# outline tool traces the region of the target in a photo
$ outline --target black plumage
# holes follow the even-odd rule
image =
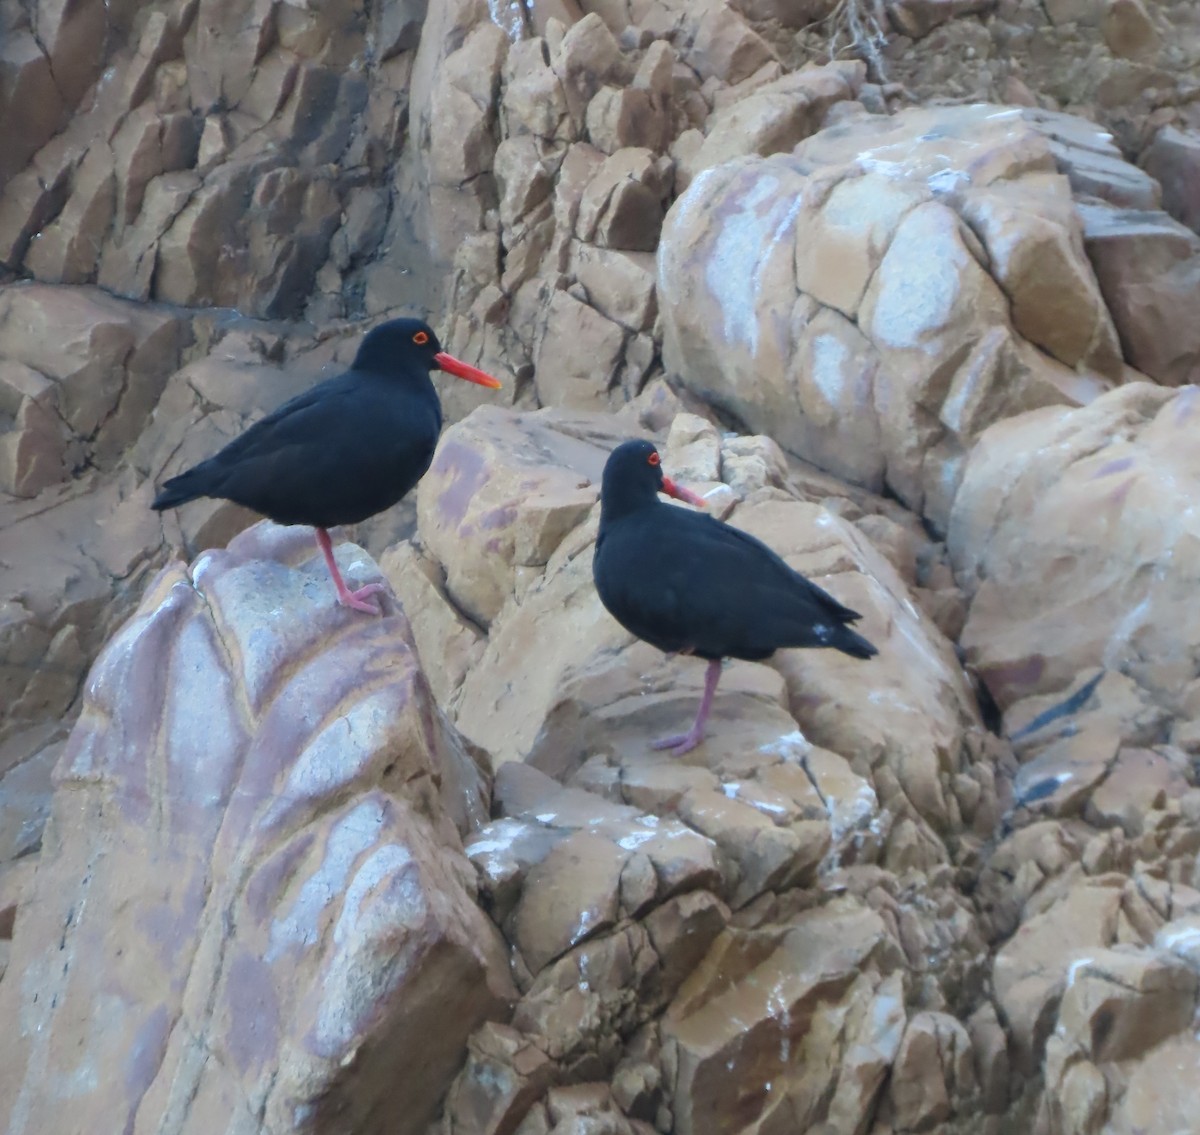
[[[678,508],[658,499],[660,491],[701,506],[703,501],[663,476],[658,452],[649,441],[623,442],[609,457],[602,482],[600,527],[593,560],[594,581],[604,606],[629,632],[664,651],[695,654],[710,661],[704,699],[691,732],[655,744],[682,753],[700,743],[723,657],[761,661],[783,647],[832,648],[862,660],[874,656],[878,649],[848,625],[862,617],[787,565],[772,549],[751,535],[707,515]]]
[[[494,389],[501,385],[495,378],[443,352],[431,328],[417,319],[394,319],[375,328],[363,339],[350,369],[294,397],[257,422],[212,457],[166,482],[151,506],[160,511],[202,497],[226,498],[280,523],[313,525],[342,603],[375,613],[374,607],[362,601],[380,585],[348,592],[335,564],[326,528],[360,522],[394,505],[416,485],[432,461],[442,423],[441,406],[429,373],[436,368]]]

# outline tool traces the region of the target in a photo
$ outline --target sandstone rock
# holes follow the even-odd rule
[[[515,43],[510,50],[506,62],[504,95],[501,109],[510,139],[527,133],[543,139],[559,138],[566,140],[576,134],[569,127],[570,118],[566,94],[561,80],[551,66],[545,41],[536,38]]]
[[[38,371],[19,362],[0,361],[0,411],[11,424],[0,437],[0,490],[18,497],[35,497],[42,489],[65,480],[68,440],[57,412],[56,385]]]
[[[739,156],[757,154],[764,157],[790,149],[820,128],[830,107],[843,100],[854,98],[866,69],[850,78],[842,69],[830,66],[787,75],[758,87],[745,97],[716,110],[707,123],[706,137],[696,153],[688,159],[680,191],[700,172]]]
[[[900,32],[914,39],[921,38],[949,20],[967,14],[990,12],[995,6],[992,0],[900,0],[887,6],[888,16]]]
[[[1040,1062],[1041,1050],[1053,1025],[1057,1002],[1069,980],[1070,969],[1077,959],[1085,959],[1115,942],[1121,891],[1112,886],[1083,884],[1066,891],[1058,903],[1023,923],[1016,935],[997,952],[993,968],[993,981],[997,1003],[1011,1031],[1018,1070],[1030,1070]]]
[[[36,372],[52,385],[52,390],[28,377],[38,387],[37,398],[44,410],[53,407],[61,453],[73,441],[79,445],[74,461],[87,459],[103,469],[112,468],[123,450],[137,437],[164,386],[168,374],[177,367],[186,333],[184,322],[178,316],[129,304],[92,289],[59,289],[34,284],[6,289],[0,296],[0,335],[4,336],[7,358]],[[51,423],[44,414],[40,420],[43,438]]]
[[[1186,1129],[1194,1119],[1194,1093],[1192,1089],[1200,1062],[1200,1042],[1191,1034],[1185,1033],[1171,1038],[1158,1047],[1151,1058],[1138,1062],[1131,1072],[1124,1095],[1114,1109],[1107,1128],[1116,1135],[1134,1135],[1138,1132],[1166,1132]]]
[[[187,1130],[241,1130],[240,1100],[253,1100],[267,1123],[323,1130],[333,1115],[369,1130],[403,1115],[405,1130],[421,1130],[460,1060],[469,1030],[513,996],[502,950],[472,900],[472,884],[458,839],[485,814],[479,773],[429,703],[404,620],[395,616],[343,631],[346,613],[330,603],[307,537],[262,525],[223,552],[207,554],[190,570],[167,568],[92,672],[84,712],[63,755],[54,813],[34,892],[19,921],[11,965],[20,978],[0,985],[8,1014],[27,1023],[9,1033],[3,1103],[8,1123],[22,1125],[33,1115],[62,1129],[134,1113]],[[397,1081],[390,1071],[397,1052],[410,1044],[426,1075]],[[80,1071],[76,1089],[63,1093],[48,1067]],[[110,1005],[102,1023],[90,1013],[99,996]],[[197,1061],[196,1046],[223,1058]],[[373,671],[381,681],[364,687],[361,676]],[[100,1066],[129,1074],[92,1076]],[[288,566],[302,548],[306,567]],[[193,685],[197,666],[209,677]]]
[[[1194,1013],[1198,984],[1198,974],[1173,955],[1121,947],[1098,951],[1072,963],[1058,1016],[1058,1033],[1098,1064],[1133,1059],[1146,1055],[1155,1045],[1189,1026]]]
[[[1080,230],[1061,181],[1049,175],[1058,161],[1053,145],[1075,154],[1078,144],[1049,140],[1040,120],[990,108],[949,108],[860,121],[812,136],[791,155],[731,161],[697,179],[669,212],[659,257],[659,296],[664,318],[664,364],[694,391],[724,407],[754,429],[767,430],[788,449],[851,481],[874,488],[884,484],[939,525],[945,525],[966,452],[985,424],[1027,407],[1087,401],[1123,372],[1115,334],[1081,243]],[[1082,376],[1034,351],[1033,344],[1053,350]],[[1074,315],[1045,319],[1054,308]],[[1048,298],[1043,281],[1058,280]]]
[[[663,1042],[676,1071],[675,1128],[696,1135],[726,1131],[762,1117],[768,1125],[811,1108],[819,1115],[824,1109],[815,1097],[818,1084],[829,1076],[821,1053],[833,1005],[851,1006],[851,1037],[880,1047],[890,1060],[898,1042],[893,989],[874,1006],[878,1023],[886,1022],[882,1035],[865,1010],[897,961],[881,920],[845,902],[839,908],[800,918],[784,932],[760,934],[726,932],[679,993],[663,1021]],[[858,1082],[859,1067],[847,1066],[847,1079]],[[865,1112],[870,1102],[858,1101]]]
[[[1185,225],[1194,232],[1200,232],[1200,153],[1200,136],[1194,131],[1182,131],[1170,126],[1165,126],[1157,132],[1152,142],[1143,153],[1140,162],[1143,168],[1162,185],[1162,208],[1176,220]]]
[[[421,540],[446,571],[446,587],[453,600],[470,616],[487,626],[517,587],[520,568],[542,568],[564,536],[590,511],[598,497],[587,476],[571,470],[568,462],[546,461],[557,452],[571,455],[598,475],[606,454],[587,434],[572,436],[571,417],[550,412],[524,418],[484,406],[466,423],[444,437],[429,471],[418,487]],[[616,441],[609,425],[582,419],[596,431],[596,440]],[[469,539],[482,533],[490,533],[481,544]],[[554,428],[560,421],[567,429]]]
[[[974,1093],[974,1074],[971,1039],[963,1025],[947,1014],[926,1012],[917,1014],[908,1021],[896,1058],[890,1094],[896,1125],[902,1129],[915,1130],[946,1122]]]
[[[906,812],[911,809],[938,830],[950,819],[946,773],[957,762],[963,729],[975,718],[958,666],[936,629],[905,607],[905,587],[889,564],[846,526],[817,506],[798,503],[764,502],[736,509],[733,521],[775,548],[788,562],[839,595],[841,600],[864,614],[863,632],[879,646],[886,666],[859,667],[845,656],[796,650],[779,652],[771,663],[787,680],[790,707],[808,740],[836,752],[854,755],[857,770],[870,767],[884,776],[875,786],[884,806]],[[853,696],[855,711],[847,715],[841,708]]]
[[[1086,246],[1130,363],[1164,384],[1181,385],[1194,382],[1200,374],[1200,341],[1194,328],[1185,315],[1200,279],[1200,237],[1163,213],[1138,213],[1097,204],[1080,205]]]
[[[112,155],[106,147],[94,147],[88,151],[72,175],[69,201],[59,216],[34,236],[28,248],[25,261],[29,269],[39,280],[50,283],[82,284],[93,279],[100,250],[115,215],[117,186]]]
[[[1081,670],[1099,665],[1124,670],[1154,703],[1178,713],[1191,682],[1189,604],[1177,598],[1192,541],[1188,485],[1195,481],[1191,450],[1184,440],[1197,401],[1191,387],[1176,393],[1142,383],[1115,390],[1080,411],[1048,409],[992,427],[974,450],[954,512],[949,544],[959,579],[973,599],[962,641],[974,666],[1002,709],[1023,695],[1063,690]],[[1036,553],[1037,533],[1055,534],[1044,554]]]
[[[572,247],[571,270],[588,295],[588,303],[608,319],[632,331],[650,331],[657,314],[654,262],[651,254],[600,248],[576,241]]]
[[[1111,135],[1098,129],[1084,118],[1038,108],[1021,110],[1022,120],[1034,125],[1047,141],[1059,170],[1067,176],[1075,194],[1081,197],[1096,197],[1118,207],[1151,210],[1159,207],[1160,190],[1153,178],[1124,160]]]
[[[55,82],[50,61],[30,31],[21,30],[5,35],[5,42],[0,45],[0,121],[5,125],[0,138],[0,186],[24,167],[25,163],[46,143],[59,127],[63,114],[68,108],[64,103],[62,93]]]
[[[607,248],[654,252],[657,247],[663,212],[662,205],[668,186],[669,165],[646,149],[631,148],[618,151],[601,164],[589,182],[580,201],[576,232],[580,239]]]
[[[685,57],[703,79],[709,77],[733,83],[743,80],[775,56],[770,47],[731,7],[719,2],[700,4],[692,44]]]
[[[620,88],[605,86],[598,91],[588,104],[586,115],[587,134],[591,142],[607,155],[628,147],[642,147],[657,152],[663,150],[668,126],[665,104],[652,91],[635,87]]]
[[[1102,25],[1105,41],[1114,55],[1126,58],[1135,59],[1155,54],[1159,46],[1159,35],[1145,7],[1140,0],[1110,0],[1106,7]]]
[[[1032,175],[1023,179],[1020,193],[1007,184],[985,193],[966,192],[964,215],[991,255],[991,273],[1011,300],[1014,330],[1068,366],[1086,365],[1108,375],[1120,375],[1121,357],[1117,334],[1084,251],[1082,229],[1075,216],[1067,179],[1058,173],[1041,178]]]
[[[1146,813],[1187,791],[1186,770],[1182,762],[1172,760],[1168,754],[1146,749],[1122,747],[1103,781],[1091,794],[1085,815],[1096,827],[1117,823],[1130,837],[1141,834]]]
[[[554,292],[547,310],[545,330],[534,362],[535,376],[539,393],[544,402],[573,409],[601,410],[606,404],[608,392],[617,379],[618,370],[626,345],[626,333],[621,326],[565,291]]]
[[[582,126],[588,104],[607,81],[622,75],[624,61],[618,43],[601,18],[593,12],[571,26],[563,37],[553,60],[554,70],[561,80],[568,110],[576,122]]]

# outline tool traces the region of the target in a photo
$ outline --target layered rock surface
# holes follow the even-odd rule
[[[452,0],[432,4],[0,3],[0,283],[0,360],[0,703],[0,1002],[11,1022],[1,1060],[8,1130],[304,1130],[557,1131],[1173,1132],[1191,1124],[1195,1075],[1197,803],[1187,528],[1196,479],[1186,448],[1196,373],[1198,29],[1189,6],[1128,0],[787,4],[774,0]],[[306,533],[263,528],[160,578],[167,557],[223,546],[255,518],[222,502],[198,502],[160,521],[146,507],[157,484],[347,357],[365,326],[413,304],[431,314],[450,350],[505,377],[504,392],[446,391],[451,430],[418,497],[356,532],[404,603],[369,625],[335,608]],[[691,715],[703,667],[635,644],[603,613],[589,581],[599,471],[611,443],[638,432],[658,438],[670,471],[860,611],[883,653],[871,663],[795,651],[726,667],[709,743],[678,763],[645,748]],[[352,576],[374,570],[359,552],[342,550]]]
[[[55,802],[37,874],[21,907],[8,980],[0,985],[6,1019],[22,1022],[6,1049],[1,1096],[5,1130],[82,1130],[95,1120],[145,1131],[374,1130],[419,1129],[436,1108],[472,1026],[505,1013],[513,994],[502,944],[474,901],[476,883],[460,842],[486,815],[486,787],[480,771],[440,716],[417,665],[403,614],[366,622],[328,604],[321,563],[292,531],[259,527],[185,570],[170,567],[151,584],[137,613],[109,643],[88,680],[84,709],[59,762]],[[421,1074],[396,1078],[396,1060]]]

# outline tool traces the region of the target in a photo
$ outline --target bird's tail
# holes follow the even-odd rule
[[[166,481],[152,503],[151,508],[158,511],[176,507],[206,494],[201,477],[197,476],[198,469],[194,468]]]
[[[850,656],[861,659],[867,659],[879,654],[878,649],[864,637],[849,627],[843,625],[838,627],[835,635],[828,644],[834,648]]]

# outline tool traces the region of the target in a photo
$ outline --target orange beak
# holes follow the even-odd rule
[[[457,377],[491,389],[500,389],[502,385],[500,381],[487,373],[456,358],[445,352],[439,352],[434,357],[434,362],[438,368]]]
[[[707,503],[703,497],[696,493],[675,483],[672,479],[664,476],[663,480],[662,491],[673,498],[693,505],[700,508],[707,508]]]

